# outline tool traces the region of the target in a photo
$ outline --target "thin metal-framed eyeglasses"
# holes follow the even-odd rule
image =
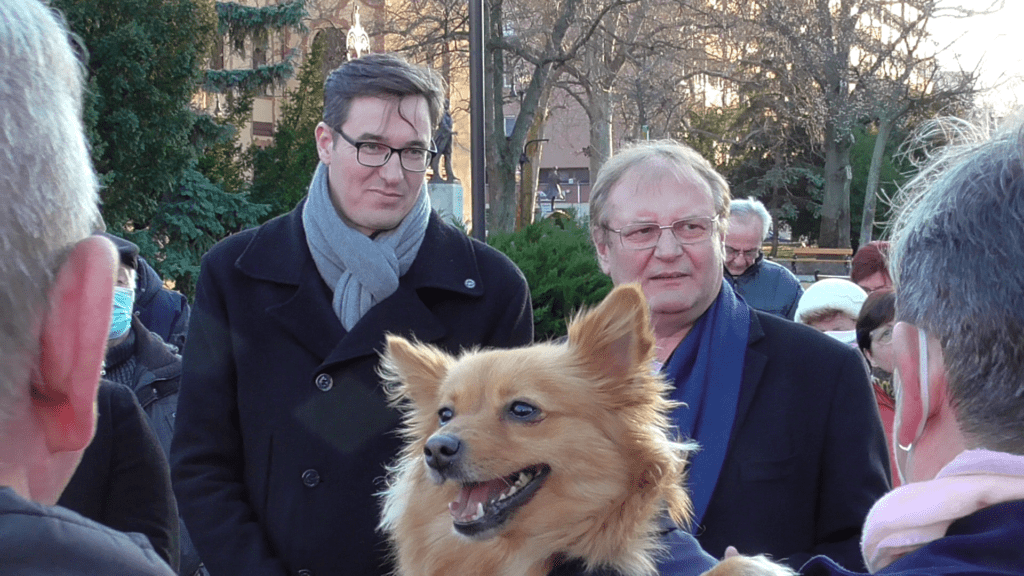
[[[663,230],[670,230],[674,238],[681,244],[695,244],[710,238],[717,221],[717,217],[696,217],[676,221],[668,225],[663,226],[653,223],[637,223],[624,226],[619,229],[614,229],[604,225],[606,230],[619,234],[621,245],[625,248],[635,250],[642,250],[652,248],[658,244]]]
[[[385,165],[393,154],[397,153],[401,167],[405,170],[411,172],[425,172],[435,151],[430,149],[419,147],[393,148],[380,142],[370,141],[355,141],[339,129],[334,130],[347,142],[356,148],[356,158],[359,164],[368,167],[380,167]]]
[[[734,258],[738,255],[742,255],[747,260],[755,261],[761,252],[761,248],[755,248],[747,250],[739,250],[726,245],[725,248],[725,255],[727,260],[730,260]]]

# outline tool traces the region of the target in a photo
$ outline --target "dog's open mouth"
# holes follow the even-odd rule
[[[509,520],[516,510],[528,502],[545,481],[551,469],[545,463],[529,467],[507,476],[484,482],[464,484],[456,501],[449,503],[449,509],[452,516],[455,529],[463,535],[484,538],[490,537],[490,533]]]

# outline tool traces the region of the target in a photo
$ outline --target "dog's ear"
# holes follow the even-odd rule
[[[638,284],[626,284],[615,288],[596,308],[579,314],[569,325],[569,344],[583,361],[596,366],[611,380],[625,383],[628,376],[639,370],[651,370],[654,348],[654,338],[649,318],[648,305]]]
[[[453,360],[451,356],[434,346],[408,340],[400,336],[390,334],[386,335],[386,345],[378,371],[384,383],[386,395],[391,405],[398,406],[409,400],[416,406],[426,407],[434,404],[439,386]]]

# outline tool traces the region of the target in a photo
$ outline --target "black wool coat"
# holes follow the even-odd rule
[[[432,216],[417,257],[393,295],[373,307],[349,333],[344,330],[331,307],[332,292],[320,276],[306,244],[300,205],[290,213],[220,242],[203,258],[187,341],[171,460],[178,505],[200,554],[213,575],[379,575],[389,572],[386,542],[376,529],[383,478],[401,446],[395,430],[400,415],[387,406],[376,371],[386,332],[410,336],[454,352],[477,345],[505,347],[529,344],[533,331],[529,289],[520,271],[503,255]]]
[[[889,460],[883,428],[865,367],[859,351],[813,329],[763,312],[752,311],[737,411],[723,467],[702,523],[693,530],[708,554],[721,559],[727,546],[734,546],[743,554],[766,553],[796,569],[814,555],[827,555],[850,569],[864,570],[858,543],[864,521],[873,503],[889,490]]]

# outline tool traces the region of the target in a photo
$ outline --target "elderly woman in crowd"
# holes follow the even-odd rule
[[[864,290],[850,281],[838,278],[827,278],[814,283],[805,291],[798,304],[795,316],[797,322],[810,326],[848,345],[855,345],[855,326],[862,306],[867,296]]]

